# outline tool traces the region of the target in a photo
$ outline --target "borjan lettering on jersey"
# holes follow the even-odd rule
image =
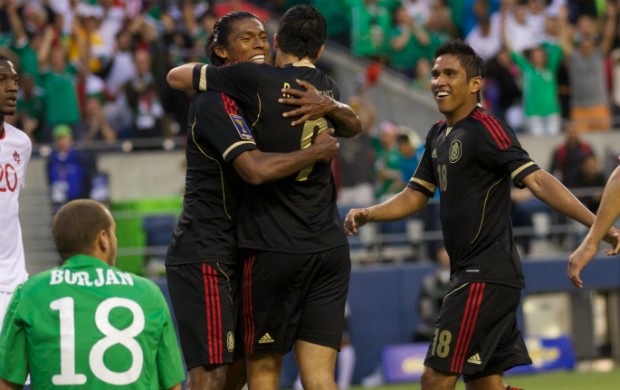
[[[55,285],[63,283],[71,285],[100,287],[104,285],[128,285],[133,286],[134,284],[131,274],[110,269],[96,268],[96,278],[92,281],[89,273],[84,271],[74,272],[68,269],[62,270],[52,270],[51,272],[50,285]]]

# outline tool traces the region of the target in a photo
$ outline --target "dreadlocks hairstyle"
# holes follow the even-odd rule
[[[299,5],[291,8],[282,16],[278,31],[278,40],[279,48],[285,53],[293,55],[299,58],[307,57],[313,59],[318,57],[319,51],[324,44],[326,39],[326,23],[324,18],[316,8],[308,5]]]
[[[228,41],[232,31],[234,23],[241,20],[253,18],[259,21],[261,20],[253,13],[245,11],[233,11],[223,16],[215,22],[213,33],[209,36],[206,48],[206,52],[210,62],[212,65],[219,66],[224,65],[225,60],[217,55],[214,48],[218,45],[225,47],[228,45]]]
[[[459,39],[455,40],[451,40],[444,43],[435,51],[434,58],[444,55],[453,55],[457,57],[460,63],[466,71],[468,81],[469,80],[474,77],[485,77],[484,61],[468,44]]]

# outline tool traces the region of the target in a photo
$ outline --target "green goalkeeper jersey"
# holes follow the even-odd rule
[[[78,255],[67,260],[63,266],[35,275],[17,289],[8,308],[0,340],[0,378],[22,385],[30,372],[32,389],[156,389],[172,387],[183,380],[185,376],[175,331],[166,301],[158,287],[151,281],[116,269],[93,257]]]

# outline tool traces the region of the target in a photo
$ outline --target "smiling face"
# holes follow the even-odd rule
[[[467,116],[477,104],[477,96],[482,84],[482,78],[478,76],[473,77],[468,80],[466,69],[461,64],[457,56],[449,54],[445,54],[436,58],[431,73],[431,88],[439,110],[443,114],[444,114],[449,125],[452,125]]]
[[[230,34],[226,43],[215,46],[215,52],[220,58],[224,59],[226,65],[238,62],[253,62],[261,64],[270,61],[270,47],[263,24],[254,17],[241,19],[233,22]]]
[[[2,118],[6,115],[12,115],[15,113],[17,104],[18,80],[18,75],[12,62],[8,60],[0,60],[0,114]]]

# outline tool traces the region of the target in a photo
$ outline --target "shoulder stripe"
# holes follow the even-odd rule
[[[535,164],[533,161],[531,161],[521,166],[512,172],[511,177],[513,179],[524,170]]]
[[[489,118],[490,117],[479,112],[475,112],[472,116],[474,119],[480,121],[485,127],[489,132],[497,144],[499,148],[503,150],[507,149],[511,145],[510,140],[506,137],[505,133],[502,134],[503,130],[498,129],[499,125],[496,121],[492,122]]]
[[[498,131],[499,136],[507,143],[507,147],[511,146],[512,142],[510,138],[506,132],[503,126],[499,123],[495,117],[491,115],[487,115],[488,120],[495,125]]]
[[[199,91],[206,91],[207,89],[207,77],[206,72],[208,65],[203,65],[201,69],[200,70],[199,89]]]
[[[240,142],[236,142],[228,147],[224,152],[222,156],[224,160],[225,160],[230,152],[236,148],[242,145],[249,144],[255,145],[255,142],[253,141],[238,141]]]
[[[227,95],[223,93],[221,93],[221,97],[226,111],[228,115],[234,115],[238,114],[238,107],[236,104],[236,102]]]

